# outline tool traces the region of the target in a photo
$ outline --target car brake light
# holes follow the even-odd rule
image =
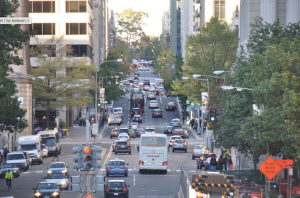
[[[111,167],[107,167],[108,171],[110,168]]]
[[[144,165],[144,161],[139,161],[139,165],[142,166],[140,165]]]
[[[127,168],[125,165],[124,169],[126,170]]]
[[[126,140],[129,141],[129,139]]]
[[[204,160],[204,157],[201,157],[201,160]]]
[[[130,148],[131,148],[131,145],[127,146]]]
[[[106,188],[106,192],[110,191],[109,190],[109,188]]]
[[[130,113],[133,114],[133,112]]]
[[[163,164],[163,166],[167,166],[167,161],[164,161]]]

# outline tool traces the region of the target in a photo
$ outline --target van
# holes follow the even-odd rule
[[[61,146],[59,142],[60,140],[60,136],[58,130],[51,130],[47,131],[43,131],[39,132],[39,136],[40,135],[42,139],[42,143],[45,144],[48,150],[48,153],[49,155],[54,154],[55,148],[58,148],[58,154],[62,153],[61,152]]]
[[[23,152],[24,151],[14,151],[16,152],[9,153],[7,154],[6,163],[7,164],[15,164],[17,168],[18,167],[21,170],[27,171],[29,167],[30,163],[29,162],[26,158]]]
[[[44,158],[43,157],[42,139],[39,133],[36,135],[22,136],[17,139],[16,146],[18,151],[27,151],[27,152],[29,156],[32,160],[32,162],[35,162],[39,164],[43,163]]]
[[[122,107],[115,107],[117,108],[113,108],[113,114],[118,116],[122,117],[123,120],[123,111],[124,111]]]

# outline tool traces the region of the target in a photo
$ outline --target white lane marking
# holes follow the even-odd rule
[[[176,172],[180,172],[182,170],[176,170]]]
[[[169,168],[167,171],[171,171]]]
[[[164,123],[167,125],[169,123]]]
[[[162,105],[162,101],[160,96],[160,101]]]
[[[133,178],[134,182],[134,187],[135,185],[135,175],[133,175],[134,180]]]
[[[101,171],[105,171],[107,169],[101,169]]]
[[[132,171],[132,169],[127,169],[130,171]]]
[[[136,169],[136,165],[135,164],[134,169]]]
[[[25,173],[31,173],[29,172],[22,172]]]
[[[44,171],[36,171],[36,173],[42,173]]]

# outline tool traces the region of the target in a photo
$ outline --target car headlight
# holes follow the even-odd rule
[[[51,171],[47,171],[48,174],[51,174],[53,172]]]
[[[63,170],[62,173],[66,173],[67,171],[68,170]]]
[[[38,196],[42,195],[40,194],[42,193],[37,192],[33,195]]]
[[[37,157],[39,158],[40,156],[38,153]]]
[[[59,195],[59,192],[56,192],[52,193],[53,196],[55,196]]]
[[[14,174],[15,173],[18,171],[14,170]]]
[[[66,184],[66,181],[63,181],[60,183],[65,184]]]

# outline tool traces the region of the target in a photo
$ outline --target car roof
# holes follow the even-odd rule
[[[116,158],[109,161],[125,161],[120,159],[118,159],[120,158]]]
[[[65,164],[65,162],[54,162],[49,165],[54,164]]]
[[[133,110],[140,110],[140,108],[133,108]]]
[[[151,100],[153,101],[150,101],[150,103],[159,103],[155,100]]]
[[[174,137],[178,137],[181,138],[181,136],[175,135],[176,136],[171,136],[170,138]]]
[[[24,154],[23,151],[15,151],[11,153],[8,153],[8,155],[15,154]]]
[[[129,129],[124,127],[122,128],[119,129]]]
[[[107,182],[126,182],[123,180],[110,180]]]
[[[141,117],[141,115],[139,114],[135,114],[134,117]]]
[[[57,184],[55,182],[49,181],[44,181],[42,182],[38,182],[41,183],[52,183]]]
[[[138,125],[138,123],[134,122],[132,122],[131,125],[133,124],[134,125]]]

